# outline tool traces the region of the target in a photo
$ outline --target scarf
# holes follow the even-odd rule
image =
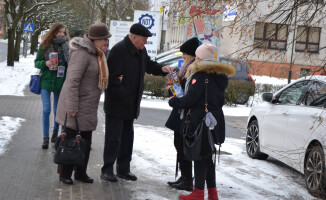
[[[66,36],[61,38],[54,38],[52,41],[53,44],[57,45],[62,47],[63,52],[65,61],[68,62],[69,56],[69,47]],[[53,45],[50,45],[48,49],[47,48],[45,52],[44,53],[44,57],[46,61],[49,60],[49,53],[51,52],[55,52],[54,47],[53,49]]]
[[[178,74],[179,79],[182,80],[184,77],[188,68],[190,65],[191,64],[194,62],[195,58],[190,59],[186,64],[185,62],[184,66],[183,64],[179,71]]]
[[[103,51],[98,48],[96,48],[97,50],[97,58],[99,69],[99,74],[98,87],[101,89],[106,89],[108,87],[109,73],[107,64],[106,57]]]
[[[186,82],[185,87],[184,95],[186,95],[189,88],[190,82],[191,78],[192,80],[193,73],[191,73],[187,78]],[[180,109],[180,119],[182,120],[184,117],[184,113],[185,109]]]

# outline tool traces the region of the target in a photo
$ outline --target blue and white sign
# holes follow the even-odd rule
[[[159,48],[159,44],[161,36],[161,19],[160,12],[145,11],[135,10],[134,13],[134,23],[139,23],[148,28],[151,33],[152,33],[152,37],[148,37],[147,43],[145,46],[147,50],[147,52],[149,56],[153,56],[157,55],[157,51]]]
[[[179,60],[178,61],[178,68],[179,68],[183,65],[184,61],[183,59]]]
[[[223,21],[233,21],[235,19],[237,12],[237,8],[234,6],[226,6],[225,8],[225,12],[223,14],[224,16]]]
[[[142,15],[139,19],[138,23],[139,23],[143,25],[147,28],[150,29],[154,26],[155,22],[155,19],[153,19],[153,16],[148,14],[146,14]]]
[[[129,34],[130,27],[132,26],[133,22],[129,21],[121,21],[111,20],[110,25],[110,32],[112,35],[110,39],[109,37],[109,49],[111,50],[113,46],[125,38],[127,34]]]
[[[30,23],[25,23],[24,26],[24,31],[29,32],[33,32],[34,28],[34,24]]]

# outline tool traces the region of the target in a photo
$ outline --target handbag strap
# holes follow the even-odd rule
[[[79,126],[78,125],[77,118],[75,115],[76,127],[76,135],[80,137]],[[67,114],[66,112],[65,119],[63,129],[64,131],[66,129],[67,119]]]
[[[208,113],[208,103],[207,99],[208,91],[208,82],[209,82],[207,77],[206,75],[205,84],[205,112]]]
[[[208,83],[209,81],[206,75],[205,84],[205,112],[208,113],[208,102],[207,97],[208,99],[207,95],[208,97]],[[191,109],[189,109],[187,113],[187,117],[191,115]]]

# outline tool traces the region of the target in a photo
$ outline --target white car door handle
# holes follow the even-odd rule
[[[310,115],[313,119],[317,119],[318,118],[317,114],[313,114],[315,115]]]
[[[287,116],[290,115],[286,112],[282,113],[283,116]]]

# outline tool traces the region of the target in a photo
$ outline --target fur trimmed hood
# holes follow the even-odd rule
[[[91,40],[85,34],[83,38],[79,37],[75,37],[69,42],[70,52],[69,52],[71,55],[71,52],[81,49],[86,49],[88,53],[89,53],[96,56],[96,48]]]
[[[232,76],[235,74],[235,67],[232,65],[219,62],[215,59],[207,59],[197,62],[196,61],[191,64],[188,69],[186,75],[187,79],[191,74],[194,74],[198,72],[203,72],[207,74],[214,74],[212,73],[219,74],[223,74],[227,76],[227,77]]]

